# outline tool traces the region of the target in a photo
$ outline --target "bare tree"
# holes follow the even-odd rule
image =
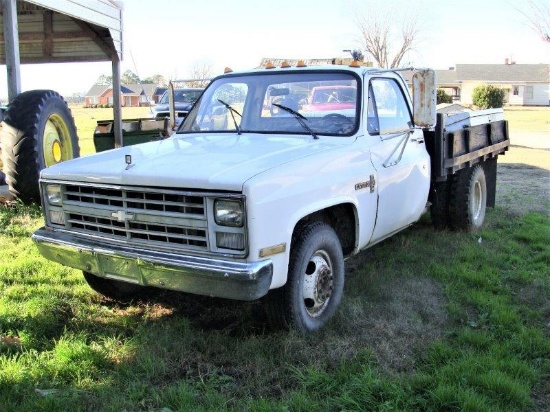
[[[550,43],[550,2],[547,0],[526,0],[527,6],[525,9],[518,9],[521,14],[525,17],[530,26],[544,42]]]
[[[209,84],[209,79],[213,76],[212,72],[213,68],[213,64],[207,60],[200,60],[193,64],[190,70],[190,79],[194,80],[188,83],[190,87],[205,87]]]
[[[360,10],[356,5],[353,20],[360,32],[359,41],[368,58],[370,57],[381,68],[393,68],[400,67],[406,54],[414,49],[419,40],[419,34],[421,29],[418,9],[413,9],[415,2],[409,2],[408,8],[401,3],[399,8],[392,0],[383,4],[374,0],[368,0]]]

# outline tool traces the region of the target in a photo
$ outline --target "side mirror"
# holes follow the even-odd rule
[[[436,123],[436,80],[434,70],[428,69],[419,69],[414,72],[412,80],[413,88],[413,115],[415,126],[418,126],[428,128],[434,127]]]

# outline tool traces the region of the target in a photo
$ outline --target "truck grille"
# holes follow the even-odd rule
[[[143,244],[169,248],[209,250],[205,197],[191,193],[151,189],[140,189],[115,187],[111,188],[76,185],[64,185],[63,211],[66,217],[66,227],[74,231],[121,240],[136,245]]]

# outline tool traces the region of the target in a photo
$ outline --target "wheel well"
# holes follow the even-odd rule
[[[324,222],[331,226],[338,236],[341,244],[344,256],[350,255],[355,248],[356,242],[356,215],[354,206],[349,203],[332,206],[328,208],[317,211],[302,218],[295,226],[293,234],[293,238],[300,232],[300,228],[307,224],[318,221]]]

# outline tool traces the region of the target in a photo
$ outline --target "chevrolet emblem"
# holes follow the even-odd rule
[[[111,219],[115,219],[119,222],[122,222],[134,220],[135,214],[131,213],[128,213],[124,211],[119,211],[115,212],[111,212]]]

